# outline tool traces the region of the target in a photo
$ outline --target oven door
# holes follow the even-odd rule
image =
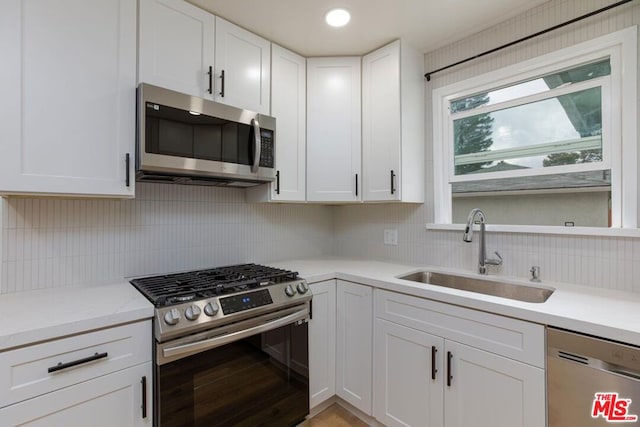
[[[176,426],[294,426],[303,420],[309,411],[308,354],[308,304],[243,321],[223,328],[156,345],[156,425],[164,427]]]

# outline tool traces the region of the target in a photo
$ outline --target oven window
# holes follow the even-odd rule
[[[223,346],[157,367],[158,424],[164,427],[176,426],[279,426],[292,426],[302,421],[309,411],[307,323],[300,325],[290,325]]]

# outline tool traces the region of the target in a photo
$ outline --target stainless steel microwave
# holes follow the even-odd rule
[[[247,187],[275,180],[275,118],[151,85],[143,83],[138,86],[136,180],[141,181],[168,182],[172,183]]]

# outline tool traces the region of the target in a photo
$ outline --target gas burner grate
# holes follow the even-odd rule
[[[167,306],[210,297],[238,292],[274,283],[296,280],[298,276],[296,272],[255,264],[243,264],[216,268],[138,278],[134,279],[130,282],[157,307]]]

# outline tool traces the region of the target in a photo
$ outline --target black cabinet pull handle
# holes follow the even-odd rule
[[[393,170],[391,170],[390,173],[390,191],[392,195],[394,194],[396,190],[395,187],[395,176],[396,176]]]
[[[52,373],[55,372],[76,366],[108,357],[108,352],[102,353],[95,353],[94,355],[84,358],[69,362],[65,363],[60,362],[56,365],[48,368],[48,373]]]
[[[208,86],[209,84],[208,90],[207,90],[209,94],[212,94],[213,92],[213,71],[212,66],[209,66],[208,69]]]
[[[220,75],[221,81],[221,87],[220,96],[223,97],[225,96],[225,71],[223,70],[221,70],[221,77]]]
[[[141,377],[142,393],[142,403],[141,407],[142,413],[142,417],[143,419],[147,418],[147,381],[146,376]]]
[[[280,172],[279,169],[276,173],[276,189],[275,191],[279,196],[280,192]]]
[[[357,198],[358,194],[358,174],[355,174],[355,195]]]
[[[451,363],[453,356],[452,352],[447,352],[447,386],[450,387],[452,382],[453,376],[452,377]]]
[[[436,358],[437,348],[434,346],[432,346],[431,351],[431,374],[432,380],[436,380],[436,375],[437,371],[436,364]]]
[[[125,177],[126,187],[130,187],[130,153],[126,153],[125,156],[125,169],[126,167]]]

